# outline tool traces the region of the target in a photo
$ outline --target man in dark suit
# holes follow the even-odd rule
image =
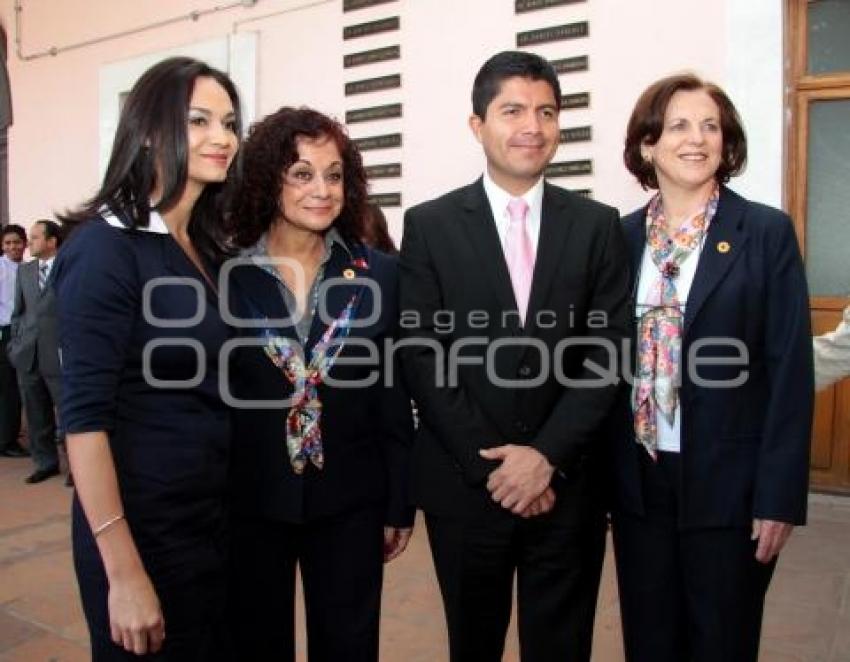
[[[39,220],[34,223],[30,231],[30,253],[35,259],[19,267],[16,285],[15,303],[11,321],[11,338],[8,349],[9,359],[16,369],[29,429],[30,449],[35,465],[35,470],[25,481],[29,483],[39,483],[59,473],[57,437],[57,423],[55,409],[60,397],[60,369],[54,295],[48,281],[53,262],[61,240],[61,227],[53,221]]]
[[[543,174],[559,143],[560,88],[555,72],[543,58],[524,52],[503,52],[487,61],[475,78],[470,127],[484,149],[488,165],[481,180],[407,211],[401,254],[401,325],[406,334],[405,368],[421,419],[414,451],[413,486],[415,501],[423,509],[447,618],[452,662],[492,662],[501,660],[511,610],[513,581],[516,574],[521,655],[525,662],[588,660],[605,537],[605,517],[595,467],[599,452],[598,429],[614,398],[619,345],[628,332],[627,258],[616,210],[543,182]]]

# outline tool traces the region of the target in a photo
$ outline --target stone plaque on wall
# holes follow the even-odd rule
[[[586,0],[515,0],[515,13],[522,13],[559,6],[583,2]]]
[[[574,23],[555,26],[517,33],[516,40],[517,47],[525,47],[530,45],[587,37],[588,35],[588,21],[583,21]]]
[[[401,74],[393,74],[379,77],[345,83],[345,95],[347,96],[401,87]]]
[[[566,177],[588,175],[592,174],[592,160],[580,160],[551,163],[546,167],[545,174],[548,177]]]
[[[393,133],[356,139],[353,140],[356,147],[361,151],[392,148],[399,147],[402,145],[402,133]]]
[[[592,140],[592,130],[590,126],[583,126],[581,127],[574,127],[561,129],[560,134],[560,143],[569,143],[584,142]]]
[[[392,60],[400,58],[400,45],[391,46],[380,48],[344,55],[343,62],[344,68],[348,68],[385,61]]]
[[[347,111],[345,120],[347,124],[363,122],[391,118],[397,118],[402,116],[402,103],[395,103],[378,106]]]
[[[346,12],[353,11],[373,6],[396,1],[394,0],[343,0],[343,11]]]
[[[551,61],[550,63],[558,74],[563,74],[583,71],[587,71],[589,67],[589,60],[587,55],[571,57]]]
[[[381,207],[401,207],[401,192],[395,192],[397,193],[371,194],[367,197],[369,204],[374,204]]]
[[[343,30],[343,39],[347,40],[362,37],[379,33],[397,30],[400,28],[400,18],[397,16],[344,27]]]
[[[583,92],[581,93],[575,93],[562,95],[561,100],[561,109],[576,109],[589,107],[590,103],[590,92]]]
[[[384,164],[368,166],[365,167],[366,174],[369,179],[386,178],[400,177],[402,173],[402,167],[401,163],[390,163],[388,164]]]

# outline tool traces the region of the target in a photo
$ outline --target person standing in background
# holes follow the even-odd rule
[[[15,287],[17,272],[26,247],[26,232],[20,225],[10,224],[2,228],[2,256],[0,256],[0,457],[26,457],[29,453],[19,445],[18,440],[21,424],[21,398],[15,370],[7,357],[7,348],[11,335],[11,319],[14,306]]]
[[[843,311],[843,319],[835,330],[815,337],[813,341],[815,380],[816,389],[821,390],[850,375],[850,305]]]
[[[61,241],[61,227],[55,222],[41,218],[31,226],[29,247],[33,260],[20,266],[16,283],[15,305],[11,320],[12,334],[8,349],[9,359],[16,369],[28,425],[30,447],[35,469],[25,480],[31,484],[39,483],[59,473],[59,439],[56,407],[60,400],[60,370],[54,293],[48,283],[55,256]]]

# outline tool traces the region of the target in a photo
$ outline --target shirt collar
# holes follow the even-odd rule
[[[333,225],[324,235],[324,242],[325,250],[322,262],[327,262],[331,255],[334,245],[338,245],[352,260],[354,257],[352,251],[339,232]],[[268,257],[267,244],[267,233],[264,233],[254,245],[246,248],[241,251],[241,257]]]
[[[158,211],[151,209],[149,215],[149,221],[148,226],[138,226],[134,229],[155,234],[169,234],[169,231],[161,215]],[[105,207],[100,212],[104,220],[111,226],[126,230],[131,229],[109,209]]]
[[[485,192],[493,210],[501,210],[502,214],[506,212],[509,202],[516,197],[512,195],[495,183],[486,169],[483,175],[483,184]],[[542,205],[544,177],[542,175],[535,184],[522,195],[518,196],[525,200],[528,206],[531,218],[539,218],[542,210]]]
[[[38,258],[39,267],[41,267],[45,265],[49,268],[51,268],[55,259],[55,255],[54,255],[49,258],[45,260],[39,259]]]

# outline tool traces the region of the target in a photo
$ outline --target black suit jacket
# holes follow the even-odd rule
[[[423,509],[435,513],[474,516],[503,509],[492,504],[484,484],[488,475],[499,464],[480,458],[479,449],[513,443],[533,445],[569,479],[561,484],[582,492],[580,470],[597,438],[597,429],[614,401],[615,385],[584,389],[565,386],[565,378],[592,379],[598,375],[583,362],[588,359],[604,366],[617,365],[607,350],[599,346],[565,345],[592,335],[618,348],[629,327],[627,257],[616,210],[546,183],[544,188],[541,228],[526,325],[520,325],[510,279],[487,196],[480,179],[474,183],[407,211],[401,255],[401,286],[402,332],[409,346],[405,350],[405,371],[420,413],[420,426],[414,448],[414,498]],[[504,380],[523,380],[526,384],[494,383],[492,372]],[[447,384],[439,386],[439,373],[446,368]],[[493,370],[486,368],[489,355]]]
[[[807,504],[809,444],[813,412],[813,377],[809,303],[803,265],[790,218],[779,210],[751,202],[723,186],[717,211],[711,224],[686,303],[682,356],[681,421],[682,481],[680,487],[680,525],[684,527],[748,526],[753,517],[804,524]],[[644,510],[638,453],[646,452],[635,443],[629,402],[630,388],[622,390],[612,437],[615,508],[639,514]],[[630,253],[635,290],[645,245],[646,207],[627,216],[623,222]],[[709,388],[694,383],[694,376],[704,380],[733,380],[746,371],[746,381],[735,387]],[[740,352],[713,339],[739,340],[749,356],[747,365],[729,364]],[[726,365],[692,364],[691,353],[699,359],[723,359]]]
[[[354,315],[362,321],[377,311],[377,317],[367,325],[352,329],[330,373],[330,377],[348,384],[375,376],[373,385],[350,388],[321,384],[318,391],[323,406],[321,424],[325,463],[321,472],[309,464],[302,475],[294,474],[286,449],[285,422],[289,409],[277,405],[250,409],[238,404],[235,410],[232,461],[233,502],[237,512],[246,516],[300,523],[370,504],[384,503],[387,525],[412,526],[413,513],[408,492],[408,462],[413,430],[411,402],[395,356],[384,351],[384,341],[393,339],[397,331],[398,316],[397,259],[376,251],[366,251],[367,268],[358,267],[343,248],[336,244],[325,270],[325,279],[336,278],[345,283],[343,272],[351,268],[359,278],[372,279],[374,289],[366,288]],[[231,271],[232,306],[240,318],[281,319],[289,315],[275,279],[257,266],[244,266]],[[235,351],[233,390],[238,400],[283,400],[290,396],[293,388],[258,345]],[[336,318],[360,285],[344,284],[330,288],[325,299],[330,319]],[[316,313],[308,340],[306,356],[327,327]],[[295,339],[294,329],[289,325],[274,328],[276,334]],[[242,329],[242,336],[260,336],[262,329]],[[362,340],[374,342],[375,354],[362,346]],[[374,297],[380,291],[380,302]]]

